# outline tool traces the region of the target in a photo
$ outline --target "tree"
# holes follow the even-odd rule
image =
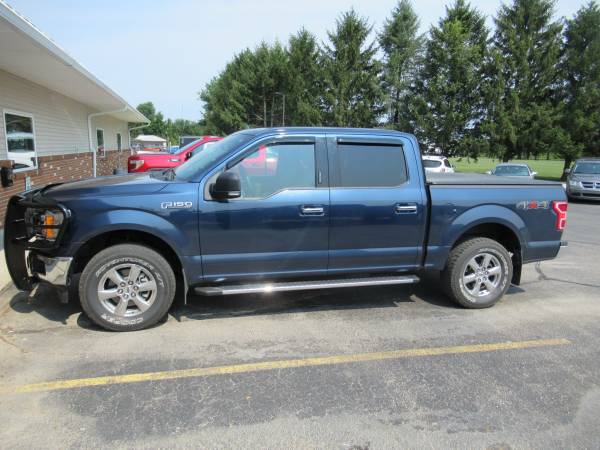
[[[409,105],[414,128],[421,141],[430,147],[437,147],[447,154],[466,154],[477,155],[481,145],[478,135],[481,124],[485,116],[485,103],[481,94],[484,87],[484,62],[486,57],[488,33],[483,15],[463,0],[458,0],[451,6],[446,8],[446,15],[430,31],[430,38],[427,43],[424,63],[419,73],[414,92]]]
[[[285,124],[300,126],[316,126],[322,124],[323,118],[321,105],[322,101],[322,83],[321,69],[319,65],[320,50],[314,35],[306,30],[302,29],[290,38],[287,52],[289,64],[289,80],[285,100],[286,116]]]
[[[557,102],[557,90],[560,80],[558,65],[561,48],[561,37],[562,25],[558,22],[553,22],[553,0],[515,0],[511,5],[502,5],[495,19],[496,31],[493,39],[494,51],[494,60],[490,67],[492,71],[489,75],[495,87],[489,91],[494,93],[488,100],[490,112],[485,128],[490,142],[491,149],[505,161],[517,156],[526,157],[535,156],[541,153],[556,152],[564,138],[559,122],[560,118]]]
[[[414,82],[422,57],[422,51],[425,40],[423,36],[418,34],[419,20],[411,5],[410,0],[400,0],[389,18],[385,22],[382,31],[379,35],[379,44],[383,52],[383,61],[384,69],[383,84],[387,99],[387,105],[388,115],[387,122],[389,126],[399,130],[412,131],[406,107],[414,90]]]
[[[248,127],[264,127],[280,125],[283,118],[283,105],[280,98],[289,88],[288,58],[285,49],[278,43],[271,45],[263,42],[253,51],[246,49],[234,58],[217,77],[212,80],[199,95],[205,104],[205,117],[207,130],[209,133],[226,134]]]
[[[163,114],[161,112],[157,112],[154,104],[150,101],[138,105],[136,109],[142,113],[150,122],[147,126],[138,130],[142,134],[148,134],[166,137],[166,128]],[[134,126],[139,126],[144,124],[139,123],[138,124],[134,124]]]
[[[340,15],[336,22],[336,30],[327,33],[331,45],[324,45],[322,58],[323,76],[324,109],[325,119],[328,124],[336,126],[357,127],[371,127],[377,125],[383,111],[383,91],[381,87],[381,64],[375,59],[376,49],[374,42],[368,42],[372,28],[365,19],[358,16],[354,9]]]
[[[565,160],[565,169],[569,167],[574,159],[581,153],[600,155],[600,9],[597,3],[592,2],[581,8],[572,20],[568,20],[564,34],[565,40],[561,68],[565,79],[562,92],[562,126],[566,133],[558,152]]]

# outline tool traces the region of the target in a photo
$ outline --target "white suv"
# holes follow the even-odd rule
[[[454,168],[446,157],[441,156],[437,156],[423,155],[422,158],[424,167],[426,172],[443,173],[453,173],[455,172]]]

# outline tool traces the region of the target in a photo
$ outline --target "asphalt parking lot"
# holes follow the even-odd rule
[[[376,288],[221,298],[191,298],[187,306],[175,306],[166,321],[153,329],[126,334],[105,332],[92,325],[75,304],[64,305],[47,290],[32,299],[14,291],[5,292],[0,304],[0,448],[134,448],[328,448],[351,449],[402,448],[599,448],[600,437],[600,269],[597,256],[600,251],[600,204],[570,204],[566,238],[570,243],[556,260],[525,267],[522,287],[512,287],[505,299],[491,310],[470,311],[456,307],[437,291],[435,276],[417,286]]]

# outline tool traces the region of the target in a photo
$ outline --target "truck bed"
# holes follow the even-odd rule
[[[426,177],[428,185],[492,185],[496,186],[511,185],[516,186],[539,185],[557,185],[561,186],[561,182],[538,180],[525,177],[507,177],[484,174],[468,173],[426,173]]]

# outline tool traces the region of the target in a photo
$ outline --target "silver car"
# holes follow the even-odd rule
[[[486,172],[489,174],[499,176],[524,177],[535,178],[537,172],[533,171],[527,164],[509,163],[501,163],[496,166],[493,170]]]
[[[567,194],[570,199],[586,199],[600,201],[600,158],[584,158],[576,161],[572,169],[567,169],[568,176],[567,179]]]

